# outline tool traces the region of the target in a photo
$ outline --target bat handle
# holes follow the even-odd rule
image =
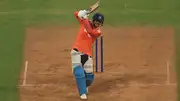
[[[89,14],[90,14],[92,8],[89,8],[86,10],[88,15]]]

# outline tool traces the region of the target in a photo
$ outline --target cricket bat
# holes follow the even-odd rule
[[[99,8],[100,4],[100,0],[99,0],[93,5],[92,5],[87,9],[88,13],[89,14],[93,12]]]

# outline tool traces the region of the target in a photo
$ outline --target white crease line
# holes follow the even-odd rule
[[[28,61],[26,61],[25,64],[24,77],[23,83],[22,86],[25,86],[26,85],[27,73],[28,65]]]
[[[163,84],[153,83],[151,84],[116,84],[119,86],[134,87],[141,87],[154,86],[177,86],[177,84],[173,83],[175,84]],[[24,85],[20,85],[17,87],[62,87],[66,85],[62,85],[50,84],[28,84]]]

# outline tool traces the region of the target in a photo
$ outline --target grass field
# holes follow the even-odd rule
[[[11,11],[15,10],[20,10],[22,6],[20,5],[14,5],[15,2],[8,0],[10,1],[3,1],[1,0],[0,3],[0,48],[0,55],[1,59],[0,66],[0,100],[3,101],[18,101],[19,99],[19,95],[18,90],[16,87],[17,84],[19,79],[19,74],[22,61],[22,47],[23,43],[24,29],[22,15],[21,13],[17,13],[15,14],[11,13]]]
[[[178,18],[180,6],[180,4],[176,3],[179,1],[161,0],[150,0],[146,1],[140,0],[132,1],[134,0],[122,1],[115,0],[111,3],[107,1],[102,1],[102,5],[99,10],[100,11],[104,13],[106,17],[106,24],[116,25],[133,24],[138,24],[142,25],[150,24],[154,24],[169,25],[167,24],[177,25],[180,21]],[[27,13],[26,18],[26,25],[31,24],[48,23],[65,24],[67,25],[75,23],[72,15],[75,10],[88,7],[89,4],[91,4],[97,0],[92,0],[82,4],[79,4],[84,1],[82,0],[74,1],[68,2],[70,1],[65,1],[61,2],[61,0],[53,0],[44,2],[40,0],[39,1],[39,2],[32,0],[28,1],[26,1],[27,6],[25,11],[22,11]],[[69,7],[65,5],[69,5],[71,7]]]
[[[0,64],[0,101],[18,101],[18,89],[15,88],[18,82],[20,69],[21,69],[23,48],[24,28],[31,25],[54,24],[68,26],[74,24],[76,24],[76,20],[74,20],[73,13],[75,10],[85,8],[89,6],[89,4],[93,4],[96,0],[90,0],[85,2],[84,0],[70,0],[72,1],[64,0],[23,0],[25,1],[17,0],[0,0],[0,55],[1,59]],[[110,25],[114,26],[121,25],[142,25],[165,26],[174,26],[177,31],[176,35],[177,57],[177,74],[179,74],[180,69],[178,68],[180,65],[180,44],[179,46],[180,40],[180,18],[179,20],[180,12],[180,0],[114,0],[111,2],[108,0],[102,0],[100,9],[98,10],[105,14],[105,25]],[[180,86],[178,91],[180,94]],[[180,78],[180,75],[177,76]]]

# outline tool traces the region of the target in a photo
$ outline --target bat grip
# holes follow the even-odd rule
[[[86,10],[88,15],[89,14],[91,13],[91,9],[93,8],[89,8]]]

